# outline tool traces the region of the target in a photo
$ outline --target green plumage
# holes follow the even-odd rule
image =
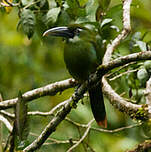
[[[97,58],[96,54],[95,49],[89,42],[85,42],[84,40],[79,40],[81,39],[75,40],[73,39],[72,41],[68,41],[65,45],[64,52],[64,60],[67,68],[71,75],[76,79],[80,81],[82,81],[87,80],[90,74],[95,71],[95,70],[97,66]]]
[[[51,35],[65,37],[66,39],[64,49],[64,60],[67,68],[70,74],[77,80],[82,83],[83,82],[88,79],[91,73],[95,72],[97,67],[101,62],[104,53],[101,48],[101,41],[99,36],[89,30],[78,28],[80,27],[69,27],[71,28],[63,27],[57,27],[59,28],[54,28],[49,30],[44,33],[44,35],[48,35],[49,34]],[[101,82],[96,85],[92,87],[88,90],[90,98],[90,102],[92,110],[94,117],[99,125],[101,126],[105,126],[106,128],[106,116],[104,103],[102,91]]]

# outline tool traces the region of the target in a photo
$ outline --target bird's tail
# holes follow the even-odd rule
[[[93,87],[88,90],[90,98],[90,101],[92,112],[96,121],[98,124],[98,125],[106,128],[107,126],[107,122],[105,108],[103,96],[101,84],[100,83],[98,84],[97,85]]]

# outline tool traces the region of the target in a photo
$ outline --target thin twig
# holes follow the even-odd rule
[[[51,111],[46,112],[36,111],[32,111],[28,112],[28,115],[34,116],[35,115],[39,116],[37,115],[42,116],[48,116],[53,115],[53,113],[64,105],[67,104],[68,100],[65,101],[60,103],[50,110]],[[0,110],[0,114],[11,119],[14,119],[15,118],[15,114],[10,113],[4,110]]]
[[[90,129],[95,131],[109,133],[116,133],[122,131],[126,129],[129,129],[137,127],[142,125],[142,123],[136,123],[138,124],[134,124],[127,126],[115,129],[109,130],[101,128],[91,127]],[[81,124],[74,121],[68,118],[65,119],[65,120],[71,123],[76,126],[84,128],[87,128],[87,125],[85,124]],[[94,120],[93,118],[92,120]]]
[[[118,68],[118,69],[111,73],[107,74],[106,73],[106,77],[113,77],[111,76],[122,70],[123,69],[127,68],[128,66],[138,63],[136,62],[131,62],[129,63],[128,63]]]
[[[5,124],[6,128],[11,132],[13,128],[9,121],[4,117],[1,115],[0,116],[0,121],[4,123],[2,124]]]
[[[87,124],[87,128],[83,135],[78,142],[68,149],[67,152],[70,152],[75,148],[85,139],[89,132],[91,127],[91,123],[92,124],[94,120],[92,120]]]
[[[50,139],[50,137],[46,140],[49,140],[53,142],[54,143],[47,143],[50,144],[70,144],[71,142],[70,140],[72,139],[66,140],[59,140],[51,137]],[[31,131],[30,135],[37,137],[40,136],[35,133],[32,133]],[[72,140],[72,144],[73,142],[74,144],[77,143],[77,140]]]
[[[121,73],[118,75],[114,77],[109,79],[109,81],[112,81],[117,79],[121,77],[130,73],[132,73],[138,71],[138,69],[133,69],[135,70],[129,70],[125,72]]]
[[[39,0],[35,1],[33,1],[24,7],[24,9],[26,9],[30,7],[35,4],[39,3],[41,1]]]

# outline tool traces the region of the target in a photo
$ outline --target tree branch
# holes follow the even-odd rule
[[[111,133],[116,133],[122,131],[126,129],[129,129],[140,126],[143,124],[141,123],[137,123],[139,124],[134,124],[127,126],[115,129],[110,130],[101,128],[91,127],[90,129],[94,131],[100,132]],[[74,125],[78,127],[85,128],[87,128],[87,125],[85,124],[81,124],[74,121],[68,118],[65,119],[65,120]],[[92,120],[94,120],[93,118]]]
[[[0,116],[0,121],[3,122],[9,131],[12,132],[13,127],[12,126],[8,120],[4,117],[1,115]]]
[[[133,150],[127,151],[128,152],[146,152],[150,151],[151,147],[151,140],[146,140],[148,141],[145,141],[142,143],[138,145],[138,147]]]
[[[143,106],[139,105],[135,105],[129,102],[128,102],[114,91],[107,81],[105,77],[105,75],[102,79],[103,87],[103,92],[107,97],[111,103],[121,111],[123,111],[127,113],[132,117],[139,118],[139,116],[133,115]],[[130,7],[132,0],[123,0],[123,29],[119,35],[112,41],[112,44],[109,44],[107,47],[106,53],[105,53],[103,61],[103,64],[105,64],[109,63],[110,60],[113,52],[118,45],[120,44],[121,40],[123,40],[129,33],[131,29],[130,22]],[[140,54],[142,53],[141,51]],[[145,113],[144,115],[146,115]],[[122,63],[122,60],[121,61]]]
[[[38,98],[48,95],[52,95],[51,96],[63,91],[66,89],[71,88],[77,85],[77,82],[73,79],[68,79],[66,80],[65,80],[53,83],[40,88],[35,89],[27,92],[22,95],[24,101],[31,101]],[[11,107],[15,105],[17,102],[18,98],[13,98],[15,99],[6,100],[2,102],[0,102],[0,110],[2,109],[6,109]]]
[[[87,128],[83,135],[78,142],[68,149],[67,152],[70,152],[75,148],[85,139],[89,132],[91,127],[92,122],[93,124],[94,119],[93,119],[87,124]]]
[[[91,80],[89,80],[89,84],[91,85],[96,83],[101,79],[102,75],[106,74],[109,71],[115,68],[123,65],[129,63],[136,61],[147,60],[151,60],[151,51],[145,51],[143,52],[135,53],[125,56],[118,58],[105,64],[100,65],[97,69],[97,71],[94,75],[93,73]],[[66,80],[65,80],[53,83],[43,87],[29,91],[23,94],[23,97],[24,101],[28,102],[41,97],[50,95],[52,96],[59,92],[63,91],[66,89],[71,88],[77,85],[78,83],[73,79],[68,79]],[[0,110],[9,108],[13,106],[17,103],[18,98],[14,98],[14,99],[7,100],[0,102]],[[87,89],[88,85],[87,81],[81,88],[84,88],[85,92]],[[108,90],[104,91],[105,92],[110,91]],[[107,85],[109,85],[108,83]],[[84,91],[83,93],[85,93]]]
[[[132,0],[123,0],[123,29],[121,33],[112,41],[112,44],[108,44],[106,52],[104,56],[103,62],[104,64],[109,62],[111,58],[112,54],[112,53],[116,47],[120,44],[121,40],[122,40],[127,36],[131,29],[130,22],[130,7]]]
[[[146,104],[148,105],[148,109],[149,113],[151,113],[151,76],[150,78],[147,82],[146,85],[146,89],[144,95],[145,93],[146,99]],[[151,115],[150,115],[150,116],[151,116]]]

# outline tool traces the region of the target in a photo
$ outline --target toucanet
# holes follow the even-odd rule
[[[44,32],[43,36],[53,36],[62,37],[65,39],[64,54],[64,60],[67,68],[72,77],[79,81],[79,83],[83,83],[84,81],[88,80],[91,74],[96,71],[97,65],[101,64],[104,53],[101,46],[99,35],[95,32],[90,30],[90,29],[74,25],[75,26],[63,27],[58,27],[52,28]],[[100,82],[95,85],[89,88],[88,90],[90,99],[91,108],[95,119],[99,126],[107,127],[107,124],[106,115],[103,97],[102,90],[101,82]]]

